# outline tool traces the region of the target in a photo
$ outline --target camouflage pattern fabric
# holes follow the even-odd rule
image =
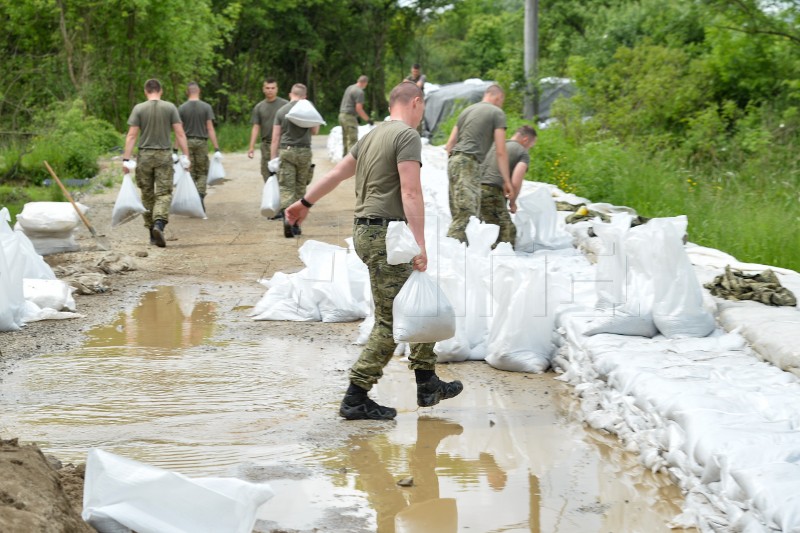
[[[448,160],[449,194],[449,201],[452,220],[447,236],[457,239],[462,242],[467,242],[466,229],[470,216],[479,216],[481,197],[479,166],[477,159],[461,153],[454,153]]]
[[[169,221],[169,212],[172,199],[172,188],[174,171],[171,150],[160,150],[140,149],[137,159],[137,165],[135,171],[136,183],[140,190],[143,204],[147,211],[143,214],[144,224],[147,228],[151,228],[155,220]]]
[[[207,187],[207,180],[209,168],[208,149],[208,143],[207,139],[195,138],[187,138],[187,142],[189,151],[190,165],[190,173],[197,188],[198,192],[201,196],[205,196]]]
[[[280,164],[278,174],[278,179],[280,190],[280,208],[284,209],[302,197],[305,193],[306,188],[311,179],[312,152],[310,148],[305,148],[292,147],[279,150]]]
[[[516,229],[511,219],[507,206],[507,202],[502,189],[490,185],[482,184],[481,189],[480,218],[483,222],[498,225],[500,228],[499,234],[494,246],[500,242],[509,242],[513,247],[516,237]]]
[[[261,173],[263,181],[266,182],[269,177],[271,173],[268,168],[268,164],[271,158],[271,142],[262,139],[260,146],[261,155],[260,168]]]
[[[345,113],[339,113],[339,122],[342,128],[343,150],[343,156],[347,155],[358,140],[358,121],[356,116]]]
[[[368,267],[372,294],[375,305],[375,324],[367,342],[358,359],[350,369],[349,377],[351,382],[369,391],[383,375],[383,369],[390,360],[396,347],[392,334],[393,324],[393,301],[412,272],[411,264],[388,265],[385,242],[387,226],[354,225],[353,236],[356,253]],[[433,351],[433,343],[411,344],[411,354],[409,358],[409,369],[434,370],[436,362],[436,356]]]
[[[703,286],[709,289],[712,295],[729,300],[750,300],[773,306],[797,306],[796,296],[788,289],[782,286],[776,274],[769,269],[757,274],[746,274],[727,265],[724,274],[716,276],[713,282],[707,283]]]

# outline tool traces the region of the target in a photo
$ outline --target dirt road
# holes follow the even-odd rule
[[[228,180],[210,189],[206,201],[208,220],[173,216],[167,228],[167,248],[151,247],[140,219],[111,230],[110,217],[117,190],[82,198],[93,224],[111,240],[113,252],[131,260],[136,269],[106,276],[107,293],[76,297],[80,319],[31,323],[20,332],[0,334],[0,437],[34,441],[63,461],[80,462],[90,446],[100,446],[140,460],[193,475],[229,475],[272,484],[277,496],[260,512],[255,531],[536,531],[587,532],[668,531],[667,521],[679,511],[680,495],[667,479],[646,473],[609,438],[587,432],[572,420],[569,392],[551,373],[540,376],[500,372],[479,361],[440,366],[444,379],[460,378],[467,388],[461,397],[431,409],[416,409],[412,374],[396,356],[374,394],[382,401],[399,409],[395,422],[343,422],[335,414],[347,381],[347,369],[357,355],[358,324],[254,322],[247,313],[266,291],[256,280],[303,268],[296,249],[308,238],[340,245],[351,234],[353,187],[342,186],[314,207],[299,239],[284,239],[280,222],[265,220],[259,211],[262,184],[256,161],[239,152],[224,157]],[[0,496],[12,494],[21,487],[48,483],[49,472],[20,471],[11,459],[22,450],[7,442],[0,460]],[[22,505],[57,531],[79,531],[53,503],[0,497],[0,524]],[[110,252],[95,250],[88,230],[80,233],[81,252],[48,257],[50,265],[90,268]],[[184,289],[197,289],[195,309],[180,317],[171,301]],[[62,469],[73,505],[80,507],[80,469]],[[313,139],[317,178],[330,168],[323,135]],[[120,404],[113,423],[86,406],[109,410]],[[33,382],[41,387],[35,402],[28,397]],[[39,413],[51,404],[61,407],[46,418]],[[412,487],[397,486],[396,481],[411,476]],[[98,359],[96,364],[84,365],[87,353]],[[130,377],[129,382],[110,381],[117,376]],[[188,361],[179,371],[169,367]],[[112,358],[115,366],[101,369]]]

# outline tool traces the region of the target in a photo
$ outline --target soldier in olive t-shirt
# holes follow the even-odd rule
[[[135,170],[136,182],[141,192],[143,205],[147,210],[143,215],[145,226],[150,230],[150,242],[160,247],[166,247],[164,232],[168,219],[172,198],[172,188],[173,172],[171,132],[175,133],[176,142],[183,154],[181,163],[189,169],[189,152],[186,138],[178,111],[174,104],[160,100],[163,91],[160,82],[154,79],[146,81],[144,88],[147,101],[137,104],[133,109],[128,120],[129,128],[126,138],[123,156],[123,172],[128,174],[132,165]],[[138,157],[135,164],[130,160],[138,136]]]
[[[368,84],[368,76],[362,75],[358,79],[356,84],[348,86],[344,93],[340,106],[339,121],[342,129],[343,151],[343,155],[347,155],[352,147],[358,140],[358,119],[359,115],[366,123],[373,124],[368,115],[363,109],[365,98],[364,90]]]
[[[310,207],[346,179],[355,175],[356,199],[353,241],[356,253],[367,266],[375,309],[375,323],[367,343],[349,372],[350,384],[340,405],[339,415],[348,420],[361,419],[386,420],[395,418],[397,410],[380,405],[368,397],[368,392],[383,375],[383,369],[391,359],[396,345],[393,339],[393,304],[397,295],[414,270],[425,271],[427,264],[424,231],[424,209],[420,180],[421,140],[415,129],[424,113],[424,95],[416,85],[404,82],[395,87],[389,95],[390,120],[379,125],[362,138],[335,168],[313,184],[301,199],[286,209],[286,218],[292,223],[302,223]],[[417,387],[417,404],[425,408],[457,395],[464,389],[460,381],[442,382],[435,373],[436,356],[433,352],[433,343],[413,343],[408,367],[414,370]],[[408,220],[408,225],[420,249],[420,254],[413,258],[412,263],[392,265],[387,262],[386,235],[390,220]]]
[[[211,138],[215,151],[219,151],[218,143],[213,123],[215,116],[211,105],[199,99],[201,92],[198,83],[192,82],[187,85],[188,100],[181,105],[178,110],[186,134],[191,166],[191,175],[200,196],[204,211],[205,209],[204,199],[206,195],[209,168],[208,151],[208,139]]]
[[[260,135],[260,144],[261,162],[260,167],[262,178],[265,182],[271,173],[267,166],[270,159],[272,137],[275,113],[289,101],[278,96],[278,86],[275,78],[266,78],[261,89],[266,97],[253,108],[251,115],[252,128],[248,154],[248,158],[253,158],[255,144]]]
[[[536,142],[536,131],[531,127],[526,125],[519,128],[512,137],[506,143],[513,192],[509,199],[505,197],[503,186],[504,181],[498,167],[496,155],[496,148],[493,144],[480,168],[481,182],[481,194],[480,217],[483,222],[498,225],[500,229],[496,243],[507,242],[514,246],[516,237],[516,230],[509,214],[509,202],[511,212],[517,211],[515,203],[530,162],[529,150]]]
[[[479,217],[481,196],[479,167],[493,143],[503,143],[497,154],[500,171],[504,178],[506,194],[510,194],[510,180],[504,142],[505,138],[506,120],[502,107],[505,95],[498,85],[492,85],[486,89],[482,101],[471,105],[461,112],[445,147],[448,154],[449,201],[452,219],[447,235],[463,242],[467,241],[465,230],[471,216]]]

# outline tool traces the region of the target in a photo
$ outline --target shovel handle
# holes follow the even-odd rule
[[[90,231],[93,236],[97,235],[95,230],[81,211],[74,200],[69,192],[62,183],[48,163],[47,161],[43,161],[45,165],[49,172],[61,189],[66,197],[71,203],[77,213],[82,221]]]

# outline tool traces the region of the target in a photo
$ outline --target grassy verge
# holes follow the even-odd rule
[[[527,178],[555,184],[562,189],[594,201],[630,206],[643,216],[652,217],[687,215],[689,222],[689,237],[692,242],[722,250],[742,261],[761,263],[800,271],[800,248],[793,244],[797,242],[796,229],[800,220],[800,205],[797,200],[798,180],[798,163],[793,156],[773,153],[750,159],[735,169],[712,168],[704,169],[690,169],[676,161],[677,157],[668,152],[652,155],[644,150],[610,141],[593,142],[578,146],[571,144],[558,128],[539,131],[539,139],[532,153],[532,165]]]

